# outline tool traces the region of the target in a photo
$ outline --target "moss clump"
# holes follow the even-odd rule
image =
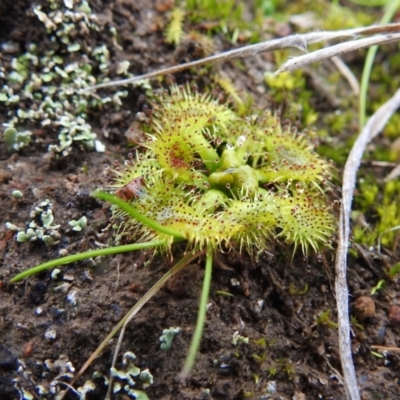
[[[170,90],[159,96],[153,107],[151,129],[145,152],[116,172],[115,186],[119,188],[117,194],[125,200],[129,200],[139,212],[162,225],[180,232],[191,243],[199,246],[226,247],[239,246],[250,251],[267,249],[271,239],[280,239],[297,247],[301,247],[304,254],[311,248],[315,250],[329,243],[335,224],[328,202],[324,192],[329,186],[330,164],[315,153],[312,144],[304,133],[300,133],[289,123],[282,124],[278,115],[269,111],[240,118],[225,105],[220,104],[209,95],[192,91],[188,88],[173,86]],[[121,228],[124,233],[130,233],[140,240],[164,240],[169,239],[122,214]]]
[[[288,5],[282,1],[278,10],[284,7],[285,15],[290,15],[303,14],[305,10],[310,10],[315,16],[313,20],[315,27],[326,30],[336,30],[354,28],[360,26],[366,26],[372,24],[374,21],[374,17],[370,9],[365,8],[366,11],[354,11],[351,7],[347,7],[325,0],[316,0],[311,3],[307,0],[299,0],[301,1],[292,2]]]
[[[170,14],[168,23],[164,35],[167,43],[178,46],[183,42],[189,40],[195,46],[206,49],[213,46],[209,36],[205,36],[196,30],[206,31],[208,35],[218,32],[220,34],[225,35],[228,40],[232,42],[249,40],[250,42],[255,43],[259,41],[263,23],[263,15],[268,10],[263,10],[263,5],[262,0],[257,0],[251,3],[242,1],[232,0],[184,0],[175,2],[175,6]],[[196,31],[191,30],[188,35],[184,28],[194,24]]]
[[[362,244],[375,245],[379,242],[385,246],[391,246],[395,243],[400,231],[393,228],[400,226],[400,181],[392,181],[385,183],[382,191],[377,184],[365,181],[360,184],[359,191],[359,195],[355,198],[360,211],[355,213],[358,222],[354,225],[353,234],[355,242]]]
[[[287,103],[287,114],[291,116],[295,115],[300,117],[302,122],[305,126],[309,126],[315,123],[319,115],[311,105],[310,99],[312,98],[313,94],[311,90],[307,89],[306,82],[303,71],[299,70],[292,72],[284,72],[276,76],[271,73],[266,73],[264,79],[271,97],[277,104]],[[276,65],[281,65],[290,55],[289,51],[280,51],[275,53],[275,59]]]

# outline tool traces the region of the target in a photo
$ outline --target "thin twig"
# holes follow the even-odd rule
[[[380,350],[385,351],[393,351],[400,352],[400,347],[389,347],[377,345],[372,345],[371,348],[372,349]]]
[[[350,69],[343,61],[340,57],[336,56],[335,56],[331,58],[332,62],[348,82],[353,92],[356,96],[358,96],[360,92],[360,87],[359,83],[357,79]]]
[[[286,71],[292,71],[303,67],[306,65],[317,62],[343,54],[370,47],[376,45],[387,44],[400,41],[400,36],[399,32],[394,34],[388,34],[349,41],[331,46],[303,55],[292,58],[285,62],[274,74],[274,76]]]
[[[373,26],[334,31],[308,32],[310,33],[292,35],[282,38],[274,39],[259,43],[220,53],[204,58],[175,66],[169,67],[152,72],[130,78],[105,83],[93,86],[82,91],[82,93],[102,88],[136,83],[143,80],[175,73],[191,68],[198,67],[208,63],[222,62],[231,59],[253,56],[260,53],[287,48],[296,48],[302,51],[307,51],[307,46],[314,43],[318,43],[331,40],[335,40],[347,38],[353,38],[358,35],[364,35],[387,34],[391,32],[400,32],[400,23],[390,24],[380,26]]]
[[[336,278],[335,283],[339,330],[339,345],[341,362],[345,381],[345,386],[348,399],[355,400],[360,400],[360,395],[357,384],[355,371],[352,359],[350,337],[350,329],[348,307],[348,289],[346,277],[347,267],[347,256],[350,226],[350,216],[353,193],[356,182],[356,176],[365,149],[367,145],[383,128],[391,116],[400,106],[400,88],[392,98],[378,109],[369,120],[358,137],[349,155],[344,169],[342,191],[342,202],[341,206],[338,245],[335,268],[336,272]]]
[[[400,176],[400,164],[399,164],[385,177],[384,181],[387,182],[388,182],[397,178]]]

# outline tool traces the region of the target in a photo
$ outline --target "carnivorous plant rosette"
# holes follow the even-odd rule
[[[218,248],[244,247],[249,251],[267,249],[270,241],[277,238],[302,249],[304,254],[328,244],[334,228],[334,220],[324,190],[329,184],[330,164],[317,155],[310,140],[287,122],[283,126],[278,115],[267,110],[263,114],[239,117],[225,105],[221,104],[209,95],[196,92],[187,87],[172,86],[170,90],[159,97],[153,108],[150,133],[145,152],[128,162],[115,171],[117,194],[120,198],[127,200],[144,216],[178,232],[194,246]],[[124,214],[121,218],[121,229],[126,233],[131,232],[135,240],[146,241],[171,239],[165,235]]]

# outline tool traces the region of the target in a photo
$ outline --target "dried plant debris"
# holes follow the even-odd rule
[[[350,333],[348,306],[347,267],[347,255],[349,242],[350,228],[350,215],[357,172],[360,165],[363,154],[367,145],[374,137],[378,135],[394,112],[400,107],[400,89],[393,96],[393,97],[379,108],[371,117],[363,128],[352,148],[346,163],[343,175],[343,185],[342,187],[343,195],[340,218],[338,247],[336,257],[336,275],[335,284],[338,314],[339,328],[339,341],[342,367],[345,380],[346,393],[350,399],[360,399],[357,383],[356,376],[351,354]]]
[[[381,26],[373,25],[373,26],[334,31],[311,32],[303,34],[290,35],[282,38],[269,40],[216,54],[197,60],[171,67],[165,68],[130,78],[99,84],[84,90],[95,90],[104,87],[113,87],[130,83],[137,83],[144,80],[175,73],[192,68],[196,68],[209,63],[221,62],[237,58],[251,57],[261,53],[282,49],[294,48],[306,53],[309,45],[324,42],[336,40],[347,40],[349,43],[341,43],[331,51],[329,46],[325,49],[310,54],[311,60],[308,58],[307,62],[314,62],[348,52],[374,45],[391,43],[400,41],[400,23],[394,23]],[[359,40],[353,40],[354,36],[363,35],[367,36],[381,34],[376,38],[373,37]],[[296,63],[297,58],[289,63],[295,65],[294,69],[307,64]],[[315,59],[312,58],[314,53],[318,54]],[[284,71],[279,70],[278,74]]]

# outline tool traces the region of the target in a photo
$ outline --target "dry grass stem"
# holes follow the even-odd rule
[[[338,315],[339,333],[339,347],[347,397],[352,400],[360,400],[360,394],[358,388],[351,352],[349,315],[348,310],[348,289],[346,276],[347,268],[347,256],[350,227],[350,216],[353,193],[356,182],[356,175],[359,168],[364,151],[367,145],[383,128],[391,116],[400,106],[400,88],[392,98],[378,109],[370,118],[354,144],[346,163],[343,175],[341,212],[340,211],[338,246],[336,257],[336,264],[335,269],[336,273],[335,286]]]
[[[380,350],[385,351],[393,351],[400,352],[400,348],[398,347],[389,347],[376,345],[372,345],[371,348],[372,349]]]
[[[307,51],[307,46],[311,44],[316,43],[347,38],[353,38],[359,35],[370,35],[381,34],[380,39],[388,41],[389,33],[394,32],[400,32],[400,23],[377,26],[372,26],[336,31],[325,31],[291,35],[283,38],[275,39],[235,49],[220,53],[204,58],[175,66],[162,69],[152,72],[126,79],[108,82],[103,84],[96,85],[84,90],[83,92],[109,87],[135,83],[145,79],[149,79],[169,74],[173,74],[191,68],[201,66],[208,63],[221,62],[231,59],[252,56],[261,53],[280,49],[291,48],[296,48],[302,51]],[[378,39],[376,44],[382,43]],[[399,38],[390,41],[400,40]],[[331,57],[336,54],[332,55],[324,58]]]
[[[400,33],[393,34],[377,35],[377,36],[354,40],[330,46],[323,49],[314,51],[314,52],[292,58],[285,62],[274,74],[274,76],[286,71],[293,71],[312,63],[319,62],[332,57],[370,47],[376,45],[388,44],[400,41]]]
[[[356,96],[358,96],[360,92],[360,86],[358,80],[350,69],[343,61],[340,57],[336,56],[334,56],[331,60],[332,62],[340,72],[342,75],[348,82],[353,92]]]
[[[385,177],[384,181],[387,182],[395,179],[399,177],[400,177],[400,164],[399,164]]]

